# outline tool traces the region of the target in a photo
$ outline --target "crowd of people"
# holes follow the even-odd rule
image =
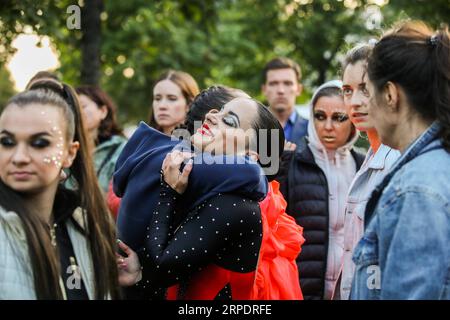
[[[0,299],[66,299],[70,300],[115,299],[174,300],[283,300],[450,299],[450,188],[447,179],[450,168],[450,39],[448,29],[433,30],[420,21],[402,21],[387,31],[375,42],[357,45],[346,53],[340,77],[322,84],[314,92],[309,105],[309,120],[302,117],[295,109],[296,98],[303,92],[301,66],[287,57],[276,57],[263,66],[261,87],[267,106],[238,88],[217,85],[201,90],[192,75],[179,70],[164,71],[154,84],[149,117],[127,138],[117,120],[117,108],[107,93],[97,86],[70,87],[53,74],[43,71],[32,78],[24,91],[10,98],[0,113]],[[366,153],[354,146],[359,137],[367,139],[370,146]]]

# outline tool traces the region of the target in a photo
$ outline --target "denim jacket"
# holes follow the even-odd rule
[[[351,292],[351,299],[450,299],[450,188],[449,184],[450,162],[450,155],[443,147],[439,136],[440,126],[436,121],[409,147],[379,185],[375,189],[367,205],[365,215],[365,234],[355,249],[353,257],[356,267],[356,271]]]

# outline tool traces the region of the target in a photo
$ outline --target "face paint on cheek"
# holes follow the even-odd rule
[[[55,154],[49,155],[47,155],[44,159],[44,163],[49,164],[53,164],[56,168],[61,168],[62,164],[62,159],[64,146],[62,132],[59,128],[58,126],[53,126],[51,130],[56,134],[58,138],[58,142],[56,145],[57,150]],[[49,123],[51,124],[50,120]]]
[[[59,168],[61,167],[62,163],[63,150],[64,148],[63,139],[61,130],[58,131],[59,137],[59,141],[57,145],[56,145],[58,150],[57,153],[56,158],[54,162],[55,166],[56,166]]]

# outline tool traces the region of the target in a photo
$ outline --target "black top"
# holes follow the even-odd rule
[[[178,194],[165,183],[162,183],[158,205],[153,213],[152,220],[147,229],[147,235],[144,252],[140,255],[143,266],[143,279],[139,285],[148,288],[155,294],[159,293],[156,288],[168,287],[177,283],[188,281],[190,276],[212,263],[231,271],[245,273],[256,270],[259,251],[262,239],[262,226],[260,210],[258,202],[231,194],[219,194],[203,203],[183,217],[180,224],[172,226],[173,221],[180,221],[179,212],[176,208]]]
[[[72,217],[73,212],[77,206],[78,200],[73,192],[64,189],[60,189],[57,194],[54,205],[54,213],[55,221],[54,228],[56,240],[56,245],[58,252],[60,263],[60,270],[66,293],[68,300],[89,300],[88,296],[75,255],[72,243],[67,230],[66,224],[69,219],[72,219],[73,224],[80,232],[84,234],[84,231]]]

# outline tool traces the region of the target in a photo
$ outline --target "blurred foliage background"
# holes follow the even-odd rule
[[[356,43],[378,36],[383,29],[400,19],[413,18],[422,19],[435,28],[450,20],[449,0],[366,0],[195,0],[164,1],[160,0],[86,0],[82,1],[58,0],[23,1],[1,0],[0,5],[0,105],[15,92],[5,65],[15,51],[11,43],[17,35],[26,32],[49,37],[60,61],[60,68],[56,70],[63,80],[73,85],[88,83],[100,85],[114,98],[119,107],[120,118],[123,123],[133,123],[146,118],[152,98],[152,88],[154,81],[163,70],[170,68],[181,69],[192,74],[202,88],[219,83],[243,89],[252,95],[262,99],[260,91],[262,66],[271,58],[278,55],[287,56],[299,62],[302,68],[305,91],[298,100],[299,104],[307,102],[314,88],[325,81],[339,76],[339,65],[345,51]],[[68,29],[67,20],[70,15],[66,9],[71,5],[77,5],[81,11],[81,29]]]

